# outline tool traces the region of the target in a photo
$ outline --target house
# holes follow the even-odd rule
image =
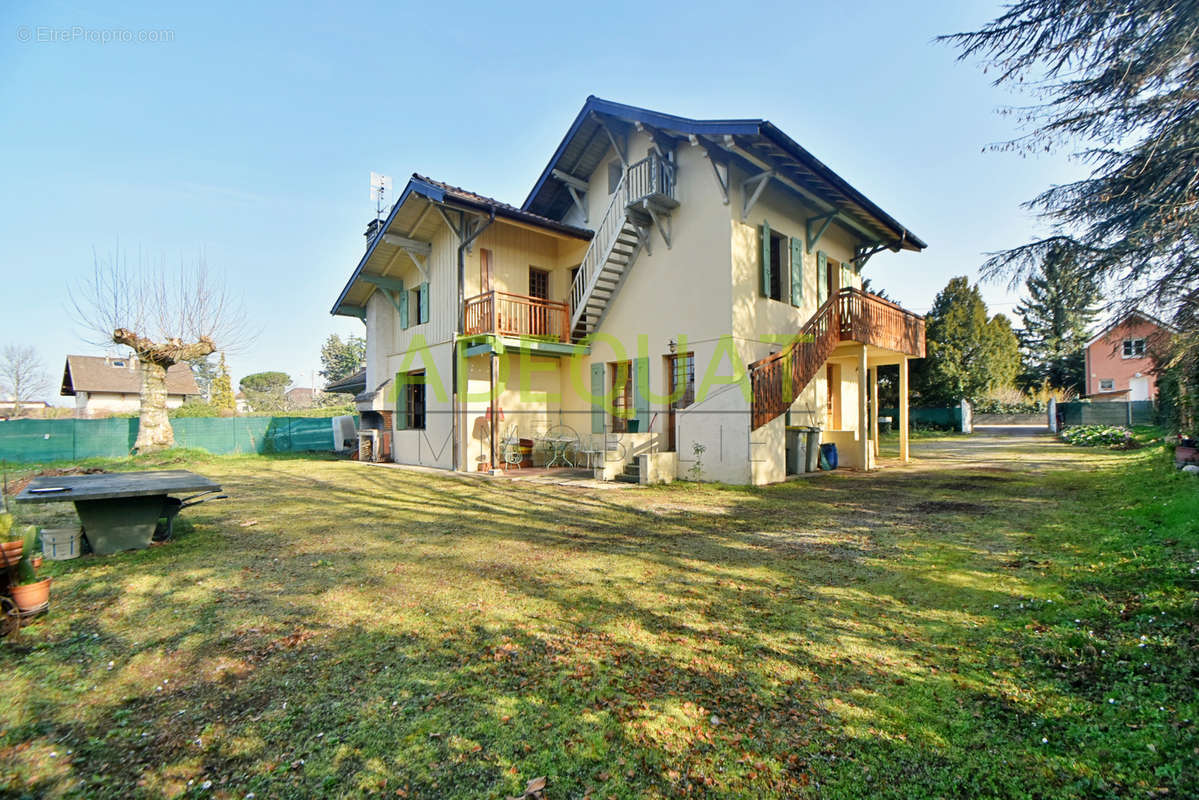
[[[1173,334],[1178,332],[1174,326],[1142,311],[1134,310],[1119,317],[1099,330],[1085,345],[1086,396],[1092,400],[1107,401],[1138,401],[1153,400],[1156,396],[1155,365],[1153,354]]]
[[[364,367],[339,380],[331,382],[325,386],[324,391],[327,393],[334,393],[347,394],[356,396],[365,390],[366,386],[366,369]]]
[[[61,395],[75,397],[75,418],[86,418],[139,413],[142,377],[137,357],[88,356],[68,355],[65,363]],[[198,397],[201,393],[190,368],[185,362],[170,366],[166,373],[167,409],[180,407],[189,397]]]
[[[907,458],[907,361],[924,355],[924,319],[861,290],[861,273],[872,255],[883,250],[920,252],[925,243],[775,126],[764,120],[693,120],[589,97],[519,208],[415,173],[385,218],[369,223],[366,250],[332,308],[332,314],[359,317],[366,325],[367,360],[363,391],[356,398],[365,426],[391,433],[393,461],[461,471],[493,470],[504,458],[505,442],[576,437],[602,479],[628,472],[670,479],[694,469],[705,479],[760,485],[785,479],[787,426],[812,426],[838,447],[842,465],[869,470],[874,461],[877,367],[900,364],[902,455]]]
[[[285,392],[285,407],[289,409],[306,409],[311,408],[315,405],[318,395],[317,391],[310,387],[295,387]]]

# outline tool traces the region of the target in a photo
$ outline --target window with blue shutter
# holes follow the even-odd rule
[[[761,240],[760,253],[761,292],[764,297],[771,298],[771,288],[773,281],[771,257],[771,230],[768,222],[764,221],[760,229]]]
[[[397,430],[404,430],[408,428],[407,398],[408,397],[407,374],[397,372],[395,376],[394,385],[396,397],[395,426]]]
[[[400,286],[396,294],[395,302],[399,312],[401,329],[406,330],[409,326],[409,302],[407,293],[404,290],[402,280]]]
[[[419,323],[423,324],[429,322],[429,284],[426,282],[419,285]]]
[[[803,301],[803,260],[804,242],[799,238],[791,237],[790,242],[790,252],[791,302],[793,306],[801,306]]]
[[[633,360],[633,383],[635,418],[638,422],[638,431],[643,433],[648,432],[650,419],[649,406],[649,360],[647,356]]]
[[[591,364],[591,421],[592,433],[605,433],[605,414],[604,401],[605,386],[604,363]]]
[[[828,299],[829,295],[828,278],[828,263],[827,254],[823,251],[817,251],[817,299],[818,305],[823,305]]]

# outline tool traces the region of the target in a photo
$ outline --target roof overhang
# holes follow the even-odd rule
[[[614,138],[636,126],[649,129],[657,141],[686,141],[704,147],[710,157],[754,175],[770,171],[770,179],[860,237],[864,243],[884,246],[892,250],[920,251],[928,245],[770,122],[762,119],[695,120],[653,111],[589,96],[523,205],[523,210],[561,220],[573,204],[567,184],[553,176],[555,171],[580,178],[591,174],[608,152]]]
[[[494,218],[516,226],[535,230],[550,236],[587,240],[591,232],[541,217],[511,206],[447,187],[415,175],[409,181],[379,230],[374,236],[331,310],[331,314],[365,319],[366,302],[377,288],[393,288],[398,282],[398,275],[414,263],[420,272],[425,273],[430,244],[439,228],[446,224],[445,211],[469,216]]]

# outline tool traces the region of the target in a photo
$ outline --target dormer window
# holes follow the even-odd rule
[[[1142,358],[1145,354],[1145,340],[1142,338],[1132,338],[1123,340],[1123,358]]]

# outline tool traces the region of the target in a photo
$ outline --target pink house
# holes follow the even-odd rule
[[[1156,397],[1153,350],[1164,338],[1178,331],[1173,326],[1141,311],[1132,311],[1100,330],[1087,344],[1085,351],[1086,377],[1086,396],[1092,400],[1127,401],[1150,400]]]

